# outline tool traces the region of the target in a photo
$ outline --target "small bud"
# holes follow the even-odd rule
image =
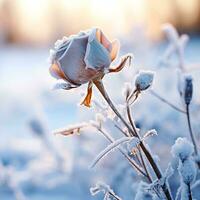
[[[184,85],[185,83],[184,92],[184,98],[185,102],[187,105],[190,104],[190,103],[192,99],[193,92],[193,88],[192,77],[190,76],[186,76],[184,81],[185,81]]]
[[[150,71],[140,71],[138,75],[136,76],[135,85],[137,89],[138,90],[140,91],[148,89],[152,84],[154,76],[154,73]]]

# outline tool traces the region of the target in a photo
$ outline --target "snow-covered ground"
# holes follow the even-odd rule
[[[0,56],[1,60],[0,69],[0,97],[1,101],[0,110],[0,199],[5,200],[19,199],[38,200],[79,200],[102,199],[101,193],[93,198],[90,194],[89,188],[95,185],[98,180],[108,182],[117,195],[126,200],[133,200],[136,192],[139,178],[126,161],[118,152],[111,153],[93,170],[87,168],[94,158],[109,143],[96,131],[88,128],[79,135],[65,137],[52,134],[53,130],[83,121],[87,122],[95,117],[94,112],[96,108],[94,105],[89,109],[79,105],[86,89],[85,85],[73,91],[53,91],[52,88],[55,81],[48,73],[48,63],[49,49],[6,45],[0,47]],[[152,89],[163,97],[179,107],[184,108],[177,89],[177,71],[175,58],[171,59],[174,66],[162,66],[158,64],[167,46],[166,42],[159,43],[149,42],[146,38],[136,39],[130,35],[126,40],[122,39],[122,49],[120,54],[133,53],[134,57],[132,66],[124,69],[121,73],[106,76],[104,80],[107,89],[114,101],[120,104],[124,103],[122,92],[125,82],[133,83],[135,74],[141,69],[154,70],[156,74]],[[151,129],[157,129],[158,135],[148,139],[148,143],[152,151],[160,157],[160,164],[163,169],[167,169],[167,164],[171,158],[170,147],[174,144],[177,137],[188,137],[188,129],[185,115],[164,104],[147,90],[133,106],[133,111],[136,123],[143,133]],[[193,129],[199,142],[200,140],[199,124],[200,116],[200,94],[199,90],[200,82],[200,57],[200,37],[191,37],[185,52],[185,61],[194,81],[194,96],[191,108]],[[176,191],[178,179],[170,179],[173,195]],[[94,100],[104,104],[99,94],[95,91]],[[109,131],[117,132],[116,128],[109,127]],[[200,195],[194,193],[196,199],[200,199]],[[105,126],[110,126],[110,122],[105,121]]]

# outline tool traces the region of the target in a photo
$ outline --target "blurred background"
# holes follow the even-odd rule
[[[200,4],[199,0],[185,0],[184,3],[180,0],[166,0],[162,1],[156,0],[108,0],[73,0],[75,1],[63,0],[56,1],[54,0],[37,0],[33,1],[29,0],[0,0],[0,14],[1,41],[4,43],[13,43],[39,45],[47,45],[59,37],[65,35],[67,35],[78,32],[80,30],[89,28],[93,26],[101,27],[108,35],[112,36],[118,34],[128,34],[135,25],[144,26],[148,34],[151,38],[158,39],[160,36],[160,25],[166,22],[170,22],[177,27],[179,31],[185,32],[198,33],[200,32]]]
[[[172,23],[177,29],[179,33],[186,33],[191,37],[185,52],[185,59],[186,65],[200,63],[200,0],[78,0],[0,0],[0,137],[0,200],[24,199],[45,200],[79,199],[84,200],[95,199],[90,196],[89,189],[98,180],[106,180],[118,194],[128,200],[136,190],[132,180],[137,177],[125,163],[118,164],[116,171],[112,170],[116,165],[118,154],[105,161],[96,171],[89,171],[88,166],[97,153],[108,144],[93,130],[87,130],[81,135],[67,138],[53,135],[53,130],[77,123],[95,118],[93,108],[89,109],[79,105],[85,93],[86,85],[74,91],[51,91],[55,81],[49,74],[48,69],[49,65],[48,61],[49,51],[53,46],[56,40],[92,27],[100,27],[110,39],[118,38],[121,43],[121,50],[119,56],[129,52],[134,54],[133,69],[126,69],[113,77],[106,77],[105,81],[109,91],[117,103],[123,103],[123,97],[115,87],[123,88],[123,84],[128,81],[133,82],[134,74],[140,69],[157,70],[157,74],[154,87],[160,94],[179,105],[182,105],[177,93],[176,81],[175,69],[161,68],[157,65],[168,44],[161,30],[163,23]],[[154,150],[159,149],[158,154],[166,156],[166,161],[161,166],[165,165],[170,156],[166,152],[173,143],[177,135],[186,135],[185,117],[160,102],[149,94],[135,109],[137,125],[144,130],[155,128],[162,133],[157,140],[150,142],[154,144],[161,143],[163,148],[154,145]],[[198,70],[192,72],[196,78],[196,90],[199,85],[198,78],[200,74]],[[195,102],[200,102],[200,94],[195,90]],[[178,131],[174,129],[178,122],[182,125]],[[194,123],[194,129],[199,130],[199,123]],[[196,112],[194,116],[199,115],[195,106]],[[122,188],[121,184],[128,186]],[[125,173],[129,178],[125,179]],[[98,199],[102,199],[101,195]]]

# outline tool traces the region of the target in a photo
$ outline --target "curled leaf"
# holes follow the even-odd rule
[[[127,55],[123,57],[122,57],[121,61],[119,65],[113,68],[111,68],[109,69],[109,73],[116,72],[118,72],[122,70],[125,66],[128,61],[128,65],[130,66],[132,58],[132,55],[129,54]]]
[[[54,131],[54,134],[60,134],[66,136],[71,135],[76,133],[80,133],[80,130],[88,126],[90,126],[86,123],[80,123],[82,124],[77,124],[73,126],[65,128],[64,128]]]
[[[91,105],[92,91],[92,84],[93,86],[92,82],[89,82],[87,90],[87,94],[82,103],[81,102],[81,106],[82,104],[86,106],[86,107],[90,107]]]

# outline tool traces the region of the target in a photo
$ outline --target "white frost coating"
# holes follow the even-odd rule
[[[163,32],[165,33],[168,40],[172,43],[176,43],[179,38],[178,32],[176,30],[172,25],[167,23],[168,24],[164,24],[162,28]]]
[[[118,197],[110,187],[110,186],[102,182],[98,182],[95,187],[91,187],[90,190],[91,195],[95,196],[96,195],[100,192],[103,192],[104,196],[104,200],[109,200],[113,199],[114,196],[114,199],[121,200],[122,200],[122,199]]]
[[[151,86],[153,82],[154,76],[154,72],[150,71],[141,71],[137,74],[136,78],[135,83],[136,88],[140,90],[145,90]]]
[[[193,145],[188,141],[189,140],[185,138],[181,138],[179,137],[176,141],[174,145],[172,147],[171,151],[173,156],[180,158],[182,161],[186,159],[190,156],[191,156],[194,150]]]
[[[124,137],[122,138],[121,138],[115,141],[109,145],[102,151],[97,156],[93,161],[90,167],[92,168],[95,167],[96,164],[111,151],[113,150],[120,145],[131,140],[133,138],[129,137]]]
[[[144,134],[143,138],[144,140],[151,136],[158,135],[156,130],[154,129],[152,129],[148,131]]]
[[[61,83],[56,83],[53,88],[53,90],[57,90],[61,89],[68,90],[75,88],[76,88],[78,87],[67,82],[59,82]]]
[[[142,181],[141,181],[138,187],[137,192],[135,198],[135,200],[151,200],[152,198],[152,196],[148,190],[149,186],[148,184]]]
[[[186,184],[190,184],[195,180],[196,174],[196,167],[194,161],[190,159],[186,159],[182,164],[181,162],[178,169],[180,174],[181,174],[183,182]]]
[[[100,124],[106,120],[102,113],[97,113],[95,116],[96,122]]]
[[[131,139],[127,144],[127,149],[129,152],[133,152],[135,149],[136,151],[138,146],[140,142],[141,141],[137,138],[135,137]]]
[[[131,91],[131,83],[130,82],[126,82],[124,85],[124,87],[122,91],[123,98],[124,97],[126,98],[130,95]]]

